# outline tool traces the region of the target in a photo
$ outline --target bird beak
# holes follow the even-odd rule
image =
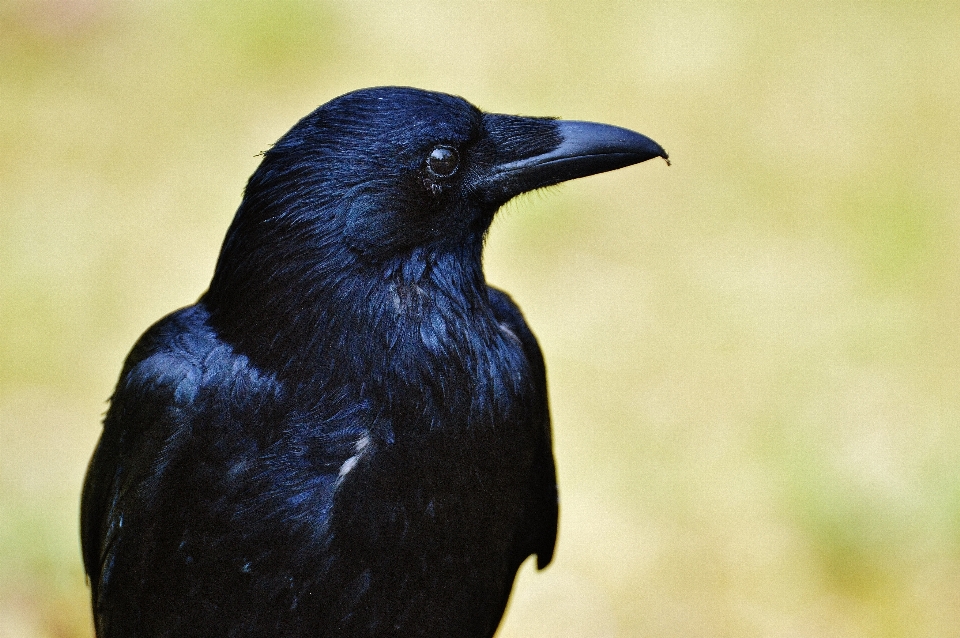
[[[492,167],[482,185],[482,189],[488,202],[502,204],[520,193],[574,179],[621,168],[660,156],[669,164],[668,154],[658,143],[643,135],[627,129],[610,125],[579,121],[553,120],[548,122],[553,125],[560,139],[559,145],[549,151],[517,159],[511,159]],[[522,140],[510,140],[513,147],[522,146]]]

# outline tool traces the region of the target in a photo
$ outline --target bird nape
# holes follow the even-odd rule
[[[82,543],[98,638],[167,636],[242,637],[490,636],[497,630],[519,565],[534,553],[541,569],[551,561],[556,535],[558,505],[543,359],[536,341],[513,300],[485,282],[481,261],[484,237],[498,207],[522,192],[668,155],[657,143],[633,131],[601,124],[485,113],[458,97],[408,88],[363,89],[334,99],[305,117],[264,154],[227,233],[209,289],[197,302],[160,320],[141,337],[126,360],[87,474],[82,499]]]

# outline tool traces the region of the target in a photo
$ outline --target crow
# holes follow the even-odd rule
[[[305,117],[262,155],[224,241],[209,288],[195,304],[169,314],[146,331],[126,359],[87,473],[82,496],[81,533],[97,637],[492,637],[501,619],[519,566],[531,554],[541,569],[551,561],[556,537],[558,506],[544,363],[538,344],[512,299],[486,283],[480,259],[486,233],[498,208],[522,192],[668,155],[656,142],[631,130],[595,123],[485,113],[459,97],[403,87],[361,89],[334,99]]]

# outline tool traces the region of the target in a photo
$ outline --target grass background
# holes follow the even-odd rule
[[[90,637],[88,598],[80,561],[77,522],[81,478],[123,358],[139,334],[164,313],[192,302],[206,288],[222,238],[259,153],[313,107],[356,87],[387,84],[412,85],[459,94],[488,110],[610,122],[646,133],[670,150],[674,166],[653,162],[526,196],[506,207],[491,230],[486,259],[488,279],[512,292],[539,336],[549,365],[563,518],[555,563],[543,573],[524,567],[499,636],[960,637],[960,5],[929,2],[538,2],[527,0],[124,2],[117,0],[0,0],[0,637]]]

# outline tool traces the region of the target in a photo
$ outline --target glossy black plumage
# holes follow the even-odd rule
[[[596,124],[485,114],[457,97],[396,87],[362,90],[337,98],[306,117],[266,152],[227,234],[210,288],[196,304],[163,318],[141,337],[126,361],[86,478],[82,503],[82,541],[99,638],[173,636],[491,636],[500,621],[517,567],[534,553],[541,568],[551,561],[556,533],[557,499],[543,357],[516,304],[484,281],[480,258],[485,233],[498,207],[520,192],[666,155],[653,141],[630,131]]]

